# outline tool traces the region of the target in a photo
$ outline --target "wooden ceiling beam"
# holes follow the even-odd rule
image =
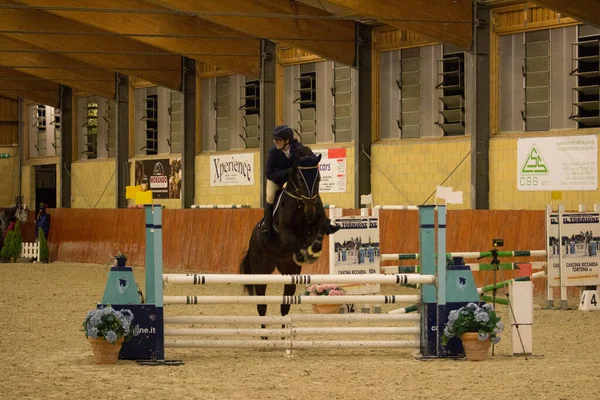
[[[188,37],[164,37],[136,36],[131,39],[168,51],[188,56],[193,59],[215,65],[234,72],[257,77],[260,71],[260,41],[241,32],[191,16],[170,14],[115,13],[51,10],[50,13],[100,29],[125,35],[130,34],[144,34],[148,35],[159,34],[175,34]],[[94,0],[19,0],[20,3],[35,6],[52,6],[82,8],[97,8],[101,5]],[[140,0],[102,0],[101,7],[109,9],[130,9],[165,10],[165,8]]]
[[[59,96],[60,85],[54,82],[44,80],[22,72],[6,68],[0,69],[0,92],[5,93],[9,93],[31,99],[50,106],[57,107]]]
[[[85,68],[93,68],[93,66],[68,57],[50,53],[0,53],[0,66],[9,67],[36,77],[52,81],[111,99],[115,96],[114,73],[109,70],[102,70],[86,71]],[[41,49],[27,43],[19,41],[0,35],[0,48],[14,50],[22,49],[27,50],[37,50]],[[69,69],[51,68],[53,69],[43,68],[48,66],[69,67]],[[16,66],[29,66],[42,68],[13,68]]]
[[[473,5],[471,0],[421,0],[417,2],[390,0],[327,0],[328,2],[355,10],[358,14],[377,19],[383,20],[386,24],[416,32],[438,41],[454,45],[466,50],[470,50],[472,43],[472,37]]]
[[[179,89],[181,80],[181,56],[174,54],[157,55],[107,54],[102,52],[143,53],[165,53],[164,50],[120,36],[107,37],[89,35],[89,33],[104,32],[74,21],[39,10],[13,9],[3,9],[0,13],[0,25],[3,30],[28,31],[44,31],[46,34],[5,34],[7,36],[50,51],[68,51],[97,52],[97,54],[69,53],[65,55],[83,62],[117,71],[173,89]],[[83,35],[52,35],[51,32],[81,32]],[[0,4],[20,4],[7,0],[0,0]]]
[[[205,20],[259,37],[269,38],[286,45],[299,48],[329,59],[349,65],[353,64],[355,56],[355,25],[353,21],[318,19],[274,18],[267,16],[251,17],[247,14],[273,14],[319,16],[330,16],[328,12],[301,3],[288,0],[176,0],[146,0],[152,3],[180,11],[197,12],[228,12],[246,15],[240,16],[198,16]]]
[[[571,17],[579,21],[589,23],[598,27],[600,27],[600,12],[598,9],[600,5],[597,0],[535,0],[534,3],[560,13],[563,15]]]
[[[54,107],[58,107],[59,98],[59,94],[58,89],[55,93],[51,92],[38,92],[34,91],[14,90],[4,90],[0,89],[0,95],[16,100],[20,97],[24,98],[26,102],[28,101],[46,105]]]

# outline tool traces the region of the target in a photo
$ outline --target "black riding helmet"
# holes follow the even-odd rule
[[[285,125],[280,125],[275,128],[274,131],[273,135],[273,139],[278,139],[290,141],[293,139],[294,135],[294,131],[289,126]]]

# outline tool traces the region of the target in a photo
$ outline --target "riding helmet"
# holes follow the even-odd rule
[[[279,125],[274,129],[273,138],[274,139],[278,139],[291,141],[293,139],[294,135],[294,131],[289,126],[285,125]]]

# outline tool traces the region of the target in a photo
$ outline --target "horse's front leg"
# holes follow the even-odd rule
[[[318,227],[317,234],[312,244],[308,247],[307,251],[308,255],[316,260],[320,257],[322,250],[323,245],[322,244],[324,236],[328,232],[329,228],[329,218],[324,218],[319,221]]]

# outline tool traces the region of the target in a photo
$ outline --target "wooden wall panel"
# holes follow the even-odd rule
[[[197,210],[164,210],[163,217],[163,263],[165,270],[222,273],[237,273],[239,264],[248,246],[251,230],[262,216],[262,209],[223,210],[219,209]],[[50,234],[51,259],[55,260],[104,264],[110,262],[110,255],[120,251],[128,253],[130,265],[143,266],[145,262],[145,244],[144,211],[139,209],[105,209],[99,210],[58,209],[51,210],[52,220]],[[448,212],[447,225],[447,252],[468,251],[487,251],[492,248],[492,238],[502,238],[506,241],[503,250],[544,250],[544,211],[506,211],[454,210]],[[414,211],[401,211],[381,210],[380,244],[382,253],[407,253],[418,252],[418,213]],[[329,273],[328,238],[326,238],[321,259],[316,264],[303,268],[303,274]],[[476,282],[480,285],[492,283],[492,274],[488,272],[475,272]],[[505,258],[501,262],[518,261],[543,261],[543,258]],[[384,262],[385,265],[415,265],[415,261]],[[545,284],[541,279],[536,285],[536,294],[544,293]],[[502,271],[502,277],[509,279],[517,274],[512,271]],[[358,215],[360,210],[344,210],[344,215]],[[467,261],[472,262],[490,263],[489,259]]]
[[[9,145],[18,144],[18,101],[0,96],[0,145]]]

